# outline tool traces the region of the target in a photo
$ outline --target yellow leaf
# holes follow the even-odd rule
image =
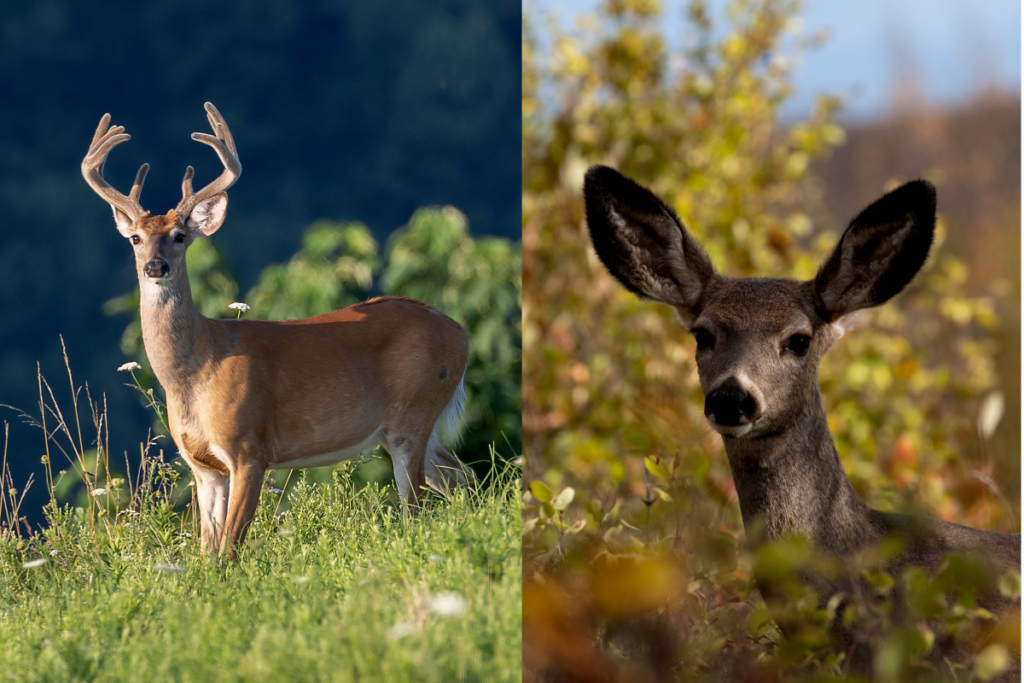
[[[531,482],[530,481],[529,488],[533,496],[541,503],[549,503],[552,499],[552,491],[540,480]]]
[[[657,456],[647,456],[645,459],[645,465],[647,469],[652,475],[663,478],[669,478],[670,474],[668,466]]]

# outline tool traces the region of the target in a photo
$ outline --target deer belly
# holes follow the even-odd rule
[[[381,443],[378,429],[361,441],[348,446],[326,450],[315,449],[312,453],[298,453],[285,455],[270,465],[270,469],[292,469],[316,467],[330,465],[346,460],[354,459]]]

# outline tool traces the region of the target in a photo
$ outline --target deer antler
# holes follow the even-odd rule
[[[193,193],[191,183],[194,171],[192,167],[188,165],[182,184],[183,197],[175,212],[183,219],[188,217],[197,204],[227,189],[236,182],[242,171],[234,142],[229,129],[221,114],[212,103],[206,101],[205,106],[208,119],[215,135],[195,132],[191,135],[192,139],[211,146],[217,153],[225,169],[218,178],[197,193]]]
[[[109,126],[111,118],[109,112],[101,118],[86,156],[82,161],[81,168],[84,178],[94,191],[112,206],[126,215],[134,222],[148,213],[140,206],[139,199],[149,165],[143,163],[138,172],[128,197],[124,196],[106,182],[103,176],[103,170],[107,156],[112,148],[121,143],[130,139],[130,135],[124,133],[124,126]]]

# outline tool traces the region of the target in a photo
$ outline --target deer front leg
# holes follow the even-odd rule
[[[204,551],[218,551],[222,543],[224,526],[227,514],[230,491],[230,479],[227,474],[199,465],[186,456],[190,466],[196,486],[201,522],[201,544]]]
[[[265,468],[257,462],[246,462],[238,465],[231,474],[230,495],[224,527],[224,536],[221,550],[234,556],[236,552],[236,546],[243,542],[249,525],[253,519],[258,503],[265,472]]]

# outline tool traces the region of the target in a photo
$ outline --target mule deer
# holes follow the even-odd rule
[[[81,167],[86,181],[112,208],[117,229],[133,246],[140,290],[140,314],[145,348],[154,372],[166,392],[169,432],[197,481],[204,548],[226,551],[241,542],[253,517],[266,470],[324,466],[354,457],[381,443],[392,459],[398,491],[405,507],[428,484],[445,491],[454,484],[468,484],[473,474],[439,442],[436,424],[441,414],[449,435],[454,435],[462,412],[469,337],[461,325],[422,302],[387,296],[307,319],[283,321],[207,319],[197,311],[192,298],[186,266],[185,251],[196,238],[214,234],[226,218],[227,189],[239,178],[241,167],[233,138],[222,116],[211,103],[204,104],[214,135],[193,133],[192,139],[213,147],[225,168],[218,178],[198,192],[192,192],[192,166],[185,171],[181,202],[164,216],[151,216],[138,202],[149,164],[143,164],[127,197],[105,182],[102,171],[110,149],[130,138],[121,126],[110,127],[110,114],[103,115]]]
[[[586,173],[584,187],[587,223],[597,256],[624,287],[640,297],[672,305],[695,338],[698,375],[705,397],[704,413],[710,426],[722,435],[749,541],[754,544],[799,534],[825,556],[850,561],[858,552],[895,536],[903,540],[903,553],[887,568],[896,575],[908,564],[935,569],[948,552],[959,551],[984,559],[995,577],[1020,566],[1020,536],[978,530],[943,521],[872,510],[857,497],[841,466],[826,419],[817,378],[819,359],[847,331],[856,312],[883,304],[901,291],[924,264],[934,236],[936,192],[927,181],[912,181],[878,199],[853,220],[814,279],[804,282],[773,278],[730,278],[717,273],[709,258],[668,205],[651,192],[613,169],[595,165]],[[854,637],[836,618],[833,638],[857,670],[870,668],[870,653],[852,646]],[[825,602],[839,591],[849,595],[849,583],[824,573],[805,576]],[[1020,610],[994,592],[979,599],[990,611]],[[938,643],[934,656],[949,656]],[[1019,681],[1019,651],[1014,670]]]

